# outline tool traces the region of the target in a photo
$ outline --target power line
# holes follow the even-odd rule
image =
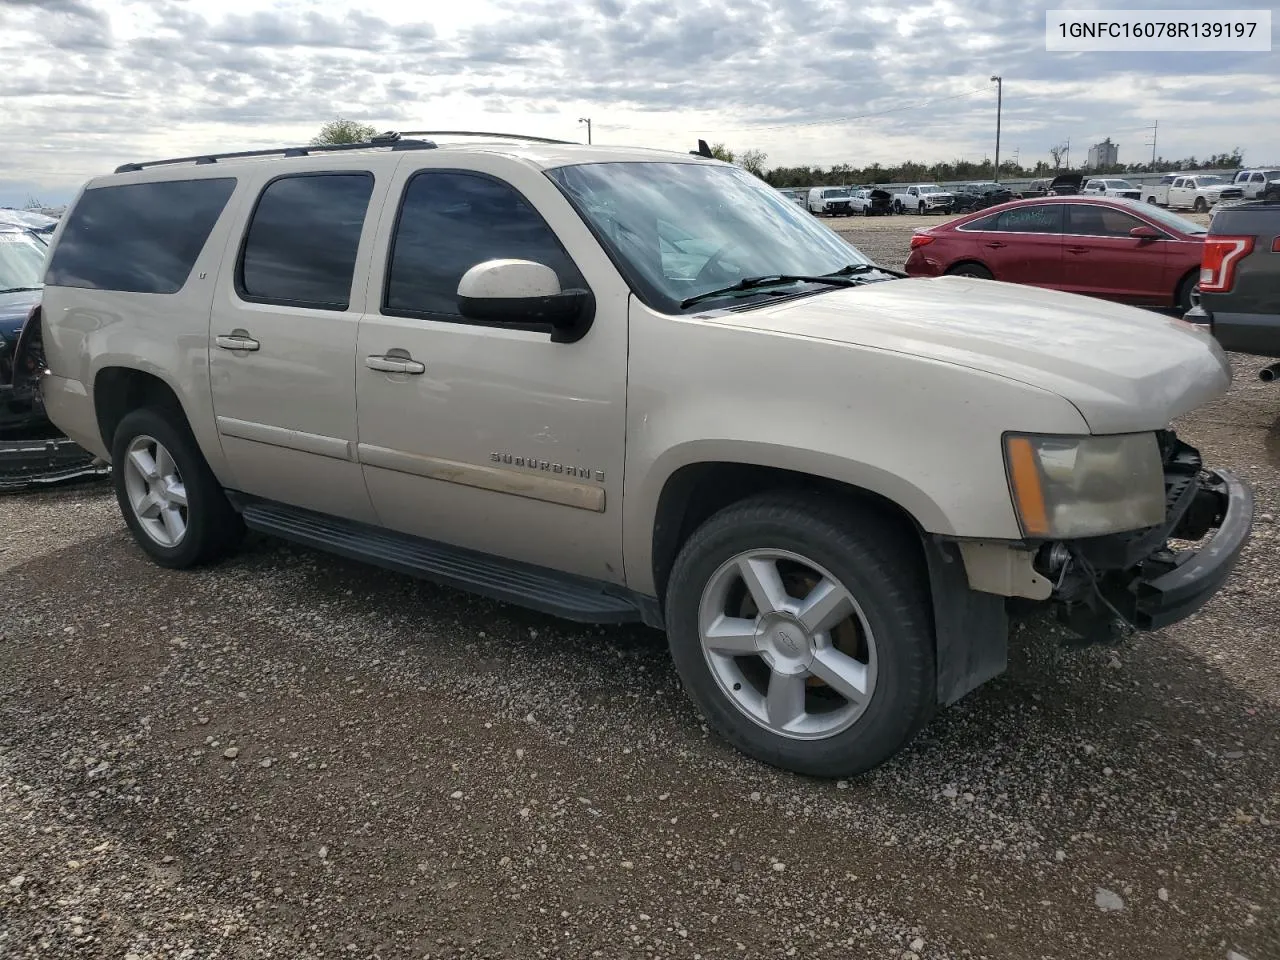
[[[719,133],[745,131],[759,131],[789,128],[840,124],[933,105],[939,103],[948,102],[989,92],[989,88],[977,88],[963,93],[854,116],[808,121],[798,121],[768,125],[757,125],[732,128],[720,128],[692,131],[702,133]]]

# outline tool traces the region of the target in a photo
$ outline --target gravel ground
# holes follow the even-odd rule
[[[1101,958],[1280,958],[1280,667],[1274,652],[1280,603],[1274,559],[1280,528],[1262,518],[1227,590],[1190,621],[1111,649],[1063,650],[1050,626],[1035,623],[1018,633],[1012,670],[944,713],[896,760],[856,782],[811,782],[746,761],[709,733],[680,691],[660,635],[643,629],[581,628],[264,539],[251,538],[239,556],[217,568],[181,574],[151,566],[131,543],[107,488],[97,484],[3,498],[0,510],[0,958],[500,957]],[[1178,425],[1211,462],[1235,468],[1255,484],[1262,514],[1280,507],[1280,393],[1251,379],[1259,363],[1240,359],[1233,393]]]

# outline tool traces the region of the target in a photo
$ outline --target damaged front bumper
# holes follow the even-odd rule
[[[1054,583],[1052,598],[1058,606],[1061,619],[1085,640],[1106,639],[1112,635],[1117,619],[1140,631],[1159,629],[1186,618],[1206,603],[1225,583],[1250,536],[1255,504],[1250,486],[1228,471],[1205,471],[1198,451],[1168,432],[1161,435],[1166,493],[1166,517],[1161,525],[1129,533],[1044,545],[1037,556],[1036,568]]]

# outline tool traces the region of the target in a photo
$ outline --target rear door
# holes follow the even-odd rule
[[[1169,187],[1167,204],[1171,207],[1180,207],[1189,205],[1187,198],[1189,192],[1186,188],[1186,178],[1176,178]]]
[[[210,317],[208,352],[216,426],[233,488],[258,496],[353,519],[372,521],[373,513],[356,454],[355,349],[373,234],[386,184],[378,184],[366,157],[336,158],[326,169],[272,176],[266,169],[244,231],[230,237]]]
[[[975,222],[977,229],[959,228],[958,232],[976,241],[976,252],[991,271],[996,280],[1057,288],[1062,282],[1062,211],[1065,205],[1060,203],[1043,203],[1013,207]]]
[[[1068,203],[1063,240],[1063,290],[1128,302],[1165,305],[1172,300],[1174,281],[1168,279],[1168,260],[1171,241],[1162,231],[1159,239],[1150,240],[1131,237],[1130,232],[1134,227],[1150,225],[1125,211],[1102,204]]]

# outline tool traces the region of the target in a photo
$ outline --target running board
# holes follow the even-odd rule
[[[644,622],[660,627],[661,620],[655,600],[630,593],[623,587],[504,559],[278,503],[229,494],[250,529],[380,567],[569,620],[588,623]]]

